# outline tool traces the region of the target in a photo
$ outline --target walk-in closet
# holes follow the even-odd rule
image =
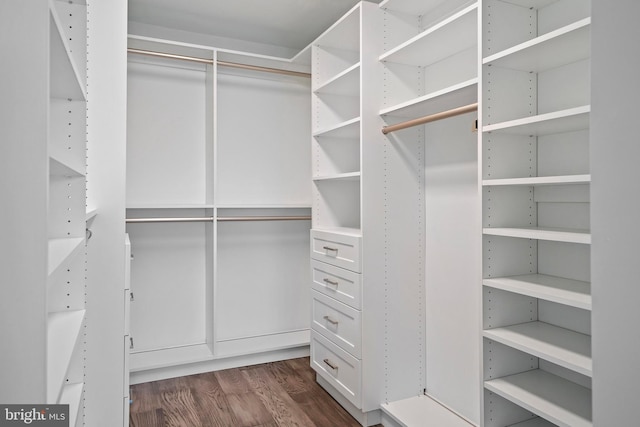
[[[355,425],[383,427],[623,427],[640,425],[635,409],[640,391],[640,325],[636,209],[640,208],[640,155],[633,106],[640,94],[639,3],[632,0],[334,0],[212,1],[128,0],[3,0],[0,4],[0,136],[0,260],[0,426],[62,416],[69,427],[196,425]]]

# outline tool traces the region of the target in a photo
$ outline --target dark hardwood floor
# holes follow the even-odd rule
[[[315,373],[309,366],[309,357],[269,363],[134,385],[131,392],[132,401],[130,420],[130,427],[247,427],[252,426],[261,427],[359,427],[358,423],[327,393],[315,381]]]

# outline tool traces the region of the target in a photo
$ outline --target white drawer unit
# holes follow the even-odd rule
[[[361,358],[361,312],[324,295],[312,290],[312,329],[320,333],[337,345],[357,358]]]
[[[312,330],[311,335],[311,366],[317,373],[320,376],[328,382],[355,406],[361,408],[361,362],[316,332]]]
[[[312,260],[311,264],[312,272],[312,289],[335,299],[356,309],[361,309],[361,275],[348,270],[342,269],[320,261]]]
[[[313,229],[311,232],[311,258],[359,273],[361,270],[361,237],[354,234],[345,234]]]

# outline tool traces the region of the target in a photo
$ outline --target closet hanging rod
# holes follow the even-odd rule
[[[303,72],[260,66],[218,60],[217,65],[236,68],[274,73],[301,77],[310,78],[312,74]],[[159,52],[132,48],[127,48],[128,52],[138,54],[161,57],[195,62],[209,64],[213,64],[213,60],[203,58]]]
[[[232,216],[230,217],[185,217],[181,218],[177,217],[173,218],[127,218],[125,223],[151,223],[174,222],[213,222],[214,220],[226,222],[235,221],[277,221],[300,220],[311,220],[311,216]]]
[[[396,131],[419,125],[455,116],[478,110],[478,103],[471,104],[444,111],[414,119],[392,125],[382,127],[382,133],[385,134]]]

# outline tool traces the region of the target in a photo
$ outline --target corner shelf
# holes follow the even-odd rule
[[[591,337],[546,323],[538,321],[491,329],[483,331],[484,337],[543,359],[579,373],[591,377],[592,375],[591,344]]]
[[[482,64],[532,72],[539,72],[588,58],[590,51],[590,30],[591,18],[586,18],[579,21],[543,35],[485,58]]]
[[[504,277],[490,278],[483,280],[483,285],[493,288],[520,294],[586,310],[591,310],[592,305],[591,290],[591,286],[589,282],[580,281],[546,275],[540,274],[533,274],[531,275],[524,275]]]
[[[577,384],[541,370],[536,369],[522,373],[492,380],[485,382],[485,388],[561,427],[591,427],[591,391]]]
[[[85,315],[85,310],[76,310],[72,311],[50,313],[48,316],[47,333],[47,401],[57,401],[62,388],[69,364],[73,354],[81,330]]]

